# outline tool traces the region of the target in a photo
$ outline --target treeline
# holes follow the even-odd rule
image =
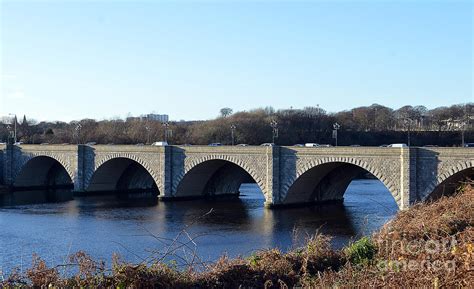
[[[95,142],[99,144],[144,144],[166,139],[173,144],[206,144],[218,142],[224,144],[232,144],[232,130],[235,143],[258,144],[272,141],[274,133],[278,133],[275,142],[281,145],[290,145],[309,142],[334,144],[333,133],[335,123],[339,123],[338,138],[339,145],[379,145],[400,142],[407,143],[409,138],[412,145],[441,145],[445,146],[460,145],[462,131],[466,142],[474,140],[473,124],[474,114],[474,103],[459,105],[453,105],[449,107],[440,107],[430,110],[423,106],[405,106],[396,110],[376,104],[330,114],[320,107],[306,107],[302,109],[283,109],[277,110],[269,107],[233,113],[230,108],[223,108],[219,117],[206,121],[187,121],[171,122],[166,125],[161,122],[143,119],[118,119],[97,121],[92,119],[85,119],[68,123],[64,122],[36,122],[23,118],[22,122],[17,122],[17,140],[26,143],[80,143]],[[0,137],[3,142],[13,135],[13,125],[4,119],[0,127]],[[276,130],[271,126],[271,122],[275,123]]]

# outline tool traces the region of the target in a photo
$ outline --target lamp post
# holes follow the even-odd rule
[[[333,138],[335,138],[335,145],[337,148],[338,144],[338,131],[340,128],[340,126],[337,122],[333,124]]]
[[[230,127],[231,128],[231,132],[232,146],[234,146],[234,134],[236,127],[233,123]]]
[[[10,124],[7,124],[8,137],[7,138],[7,143],[10,144],[12,139],[13,139],[13,131],[12,133]]]
[[[464,112],[463,119],[461,123],[461,137],[462,147],[466,146],[465,145],[465,130],[469,125],[470,116],[467,112],[467,105],[464,105]]]
[[[410,146],[411,144],[411,124],[412,120],[409,118],[404,118],[405,125],[407,126],[407,145]]]
[[[168,138],[171,134],[171,130],[169,128],[170,125],[169,122],[164,122],[163,125],[165,129],[164,128],[164,132],[165,142],[168,142]]]
[[[82,125],[78,122],[75,127],[75,133],[77,144],[81,143],[80,142],[80,130],[81,132]]]
[[[147,133],[147,137],[146,144],[149,144],[150,142],[150,131],[151,129],[148,124],[146,126],[145,124],[145,129]]]
[[[277,121],[273,119],[270,123],[270,125],[272,128],[272,143],[275,144],[275,139],[278,138],[278,125]]]
[[[18,142],[17,141],[17,118],[16,114],[13,114],[9,113],[10,116],[14,116],[14,143]]]

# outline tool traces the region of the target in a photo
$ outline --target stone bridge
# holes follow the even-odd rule
[[[369,173],[381,181],[390,192],[400,208],[404,209],[417,202],[438,197],[453,190],[455,183],[464,178],[474,176],[474,148],[437,148],[333,147],[325,148],[241,146],[166,146],[98,145],[94,146],[80,145],[9,145],[0,147],[0,182],[4,189],[0,196],[0,203],[7,204],[14,199],[16,190],[33,194],[34,189],[51,191],[53,197],[63,194],[66,199],[72,197],[72,193],[84,195],[109,192],[136,191],[148,193],[163,200],[171,200],[181,198],[228,195],[238,195],[241,183],[256,183],[264,194],[267,207],[340,200],[352,180],[364,173]],[[70,196],[65,193],[69,188]]]

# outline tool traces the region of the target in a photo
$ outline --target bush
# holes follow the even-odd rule
[[[6,280],[0,281],[0,288],[18,288],[51,286],[61,288],[253,288],[286,288],[301,287],[305,288],[398,287],[402,288],[421,287],[472,287],[474,276],[472,269],[474,260],[474,189],[469,185],[465,190],[452,197],[446,197],[432,203],[418,205],[400,213],[371,238],[364,237],[348,246],[342,252],[331,249],[330,237],[318,234],[309,238],[304,246],[285,253],[275,249],[257,252],[247,259],[240,258],[230,259],[224,256],[212,265],[206,265],[202,271],[190,267],[186,270],[179,270],[175,267],[159,262],[148,265],[142,264],[135,265],[124,262],[118,259],[114,260],[112,270],[105,270],[104,263],[94,261],[82,251],[73,255],[70,260],[78,269],[75,276],[61,276],[56,267],[48,267],[45,262],[35,255],[32,267],[24,274],[14,270]],[[426,245],[435,245],[434,249]]]
[[[345,248],[344,252],[346,256],[347,260],[348,260],[354,265],[366,265],[370,263],[374,258],[377,252],[377,247],[369,237],[364,237]]]

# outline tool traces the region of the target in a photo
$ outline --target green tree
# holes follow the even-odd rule
[[[220,112],[221,117],[225,117],[223,118],[230,116],[233,112],[233,110],[231,108],[227,107],[223,108],[220,111]]]

